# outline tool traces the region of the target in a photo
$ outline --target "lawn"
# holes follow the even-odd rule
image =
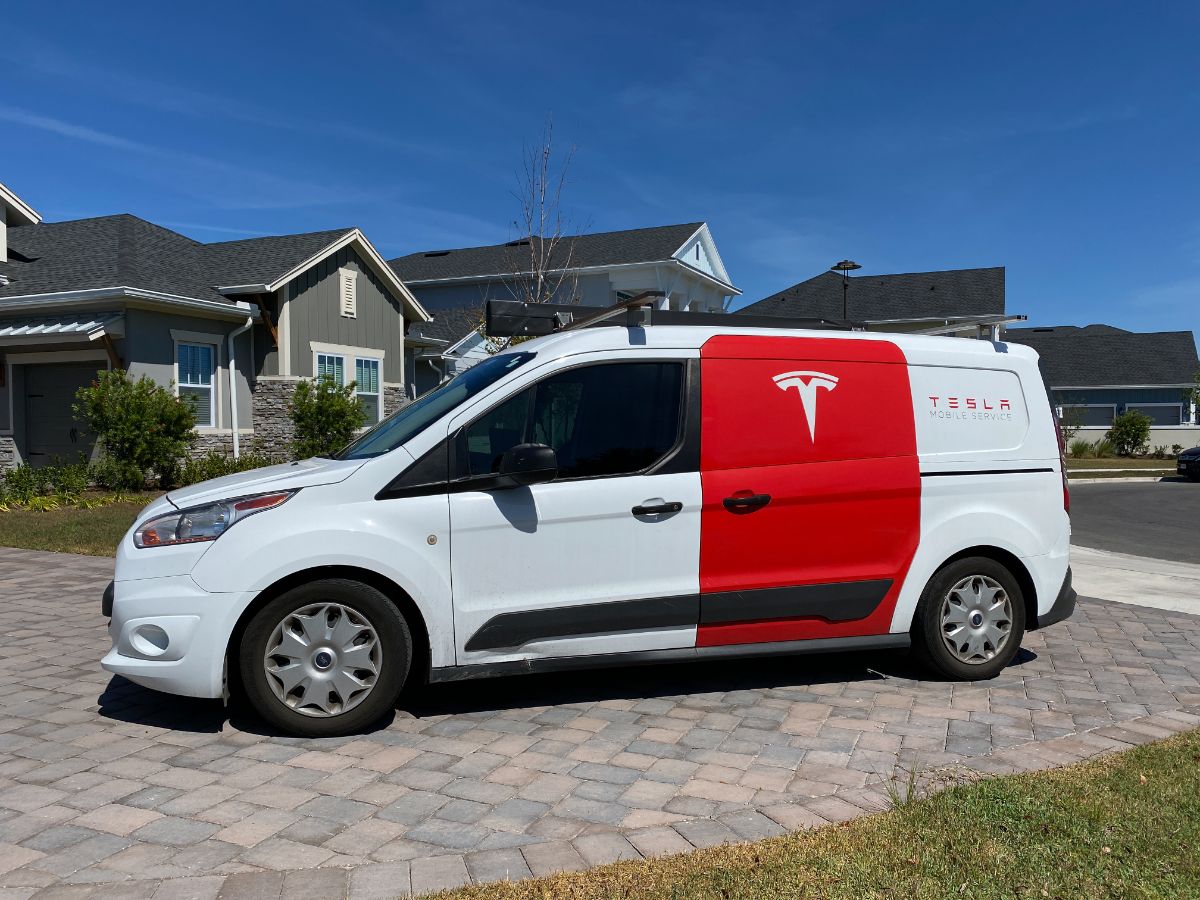
[[[580,900],[594,898],[813,898],[1043,898],[1200,897],[1200,732],[1194,732],[1069,769],[989,779],[962,785],[872,817],[761,842],[723,847],[657,860],[616,864],[589,871],[521,882],[476,886],[438,896],[458,900]]]
[[[1068,472],[1078,469],[1139,469],[1175,472],[1177,462],[1173,459],[1165,460],[1138,458],[1103,458],[1099,459],[1075,458],[1068,458],[1067,463]]]
[[[12,510],[0,513],[0,546],[84,554],[96,556],[113,556],[120,541],[133,522],[137,514],[155,495],[148,495],[133,502],[118,503],[93,509],[65,508],[50,511]]]

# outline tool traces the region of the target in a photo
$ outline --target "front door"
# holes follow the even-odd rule
[[[557,371],[470,421],[452,425],[455,475],[467,489],[450,492],[452,571],[456,646],[459,664],[537,657],[570,656],[694,646],[697,622],[700,489],[694,441],[688,441],[688,360],[682,359],[645,360],[640,354],[636,362],[598,361]],[[555,449],[560,473],[554,481],[526,487],[488,490],[487,482],[507,449],[519,443],[543,443]]]
[[[24,367],[25,391],[25,456],[30,465],[37,467],[57,463],[77,463],[90,457],[94,440],[86,431],[85,424],[77,419],[73,411],[76,392],[92,382],[102,362],[61,364],[32,364]]]

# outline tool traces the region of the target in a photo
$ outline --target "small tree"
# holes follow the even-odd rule
[[[77,416],[86,421],[105,458],[98,469],[98,478],[109,487],[125,489],[142,489],[150,478],[155,478],[164,486],[169,485],[178,474],[180,462],[194,441],[195,411],[192,403],[175,396],[173,392],[144,376],[135,381],[123,370],[99,371],[92,385],[78,390],[73,410]]]
[[[1116,417],[1106,437],[1113,444],[1118,456],[1129,456],[1145,451],[1148,445],[1152,423],[1150,417],[1136,410],[1129,410]]]
[[[572,303],[577,301],[578,272],[574,267],[574,234],[561,203],[575,149],[573,145],[560,154],[555,148],[552,118],[548,118],[537,146],[525,145],[513,195],[520,211],[511,224],[516,238],[505,245],[506,284],[510,299],[529,304],[552,303]],[[490,337],[482,317],[478,329],[484,339],[486,352],[497,353],[526,339],[518,337]],[[484,301],[497,298],[484,295]]]
[[[305,459],[314,456],[330,456],[352,441],[356,431],[366,423],[367,417],[354,395],[354,381],[343,387],[326,375],[313,381],[301,381],[297,386],[292,401],[291,415],[295,426],[294,454],[297,459]]]
[[[1059,421],[1060,428],[1065,445],[1070,445],[1082,426],[1082,418],[1081,413],[1078,407],[1064,407],[1064,413]]]

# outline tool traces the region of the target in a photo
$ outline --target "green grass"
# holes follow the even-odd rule
[[[1193,732],[1098,761],[1057,771],[988,779],[958,786],[876,816],[779,838],[644,862],[621,863],[588,871],[522,882],[476,886],[438,896],[460,900],[583,900],[587,898],[747,898],[945,898],[1200,898],[1200,732]]]
[[[1068,472],[1077,469],[1140,469],[1175,472],[1177,462],[1173,459],[1165,460],[1138,458],[1104,458],[1100,459],[1078,458],[1068,458],[1067,463]]]
[[[151,500],[153,495],[147,495],[134,502],[114,504],[93,509],[65,508],[48,511],[35,511],[15,509],[0,513],[0,546],[83,554],[97,556],[113,556],[120,541],[133,522],[138,512]]]

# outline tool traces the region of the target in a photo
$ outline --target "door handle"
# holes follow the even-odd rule
[[[746,496],[734,496],[725,498],[722,503],[726,509],[737,514],[749,513],[765,507],[771,500],[771,494],[755,494]]]
[[[650,505],[639,505],[632,507],[631,512],[633,516],[642,516],[673,513],[677,513],[681,511],[683,507],[682,502],[674,501]]]

